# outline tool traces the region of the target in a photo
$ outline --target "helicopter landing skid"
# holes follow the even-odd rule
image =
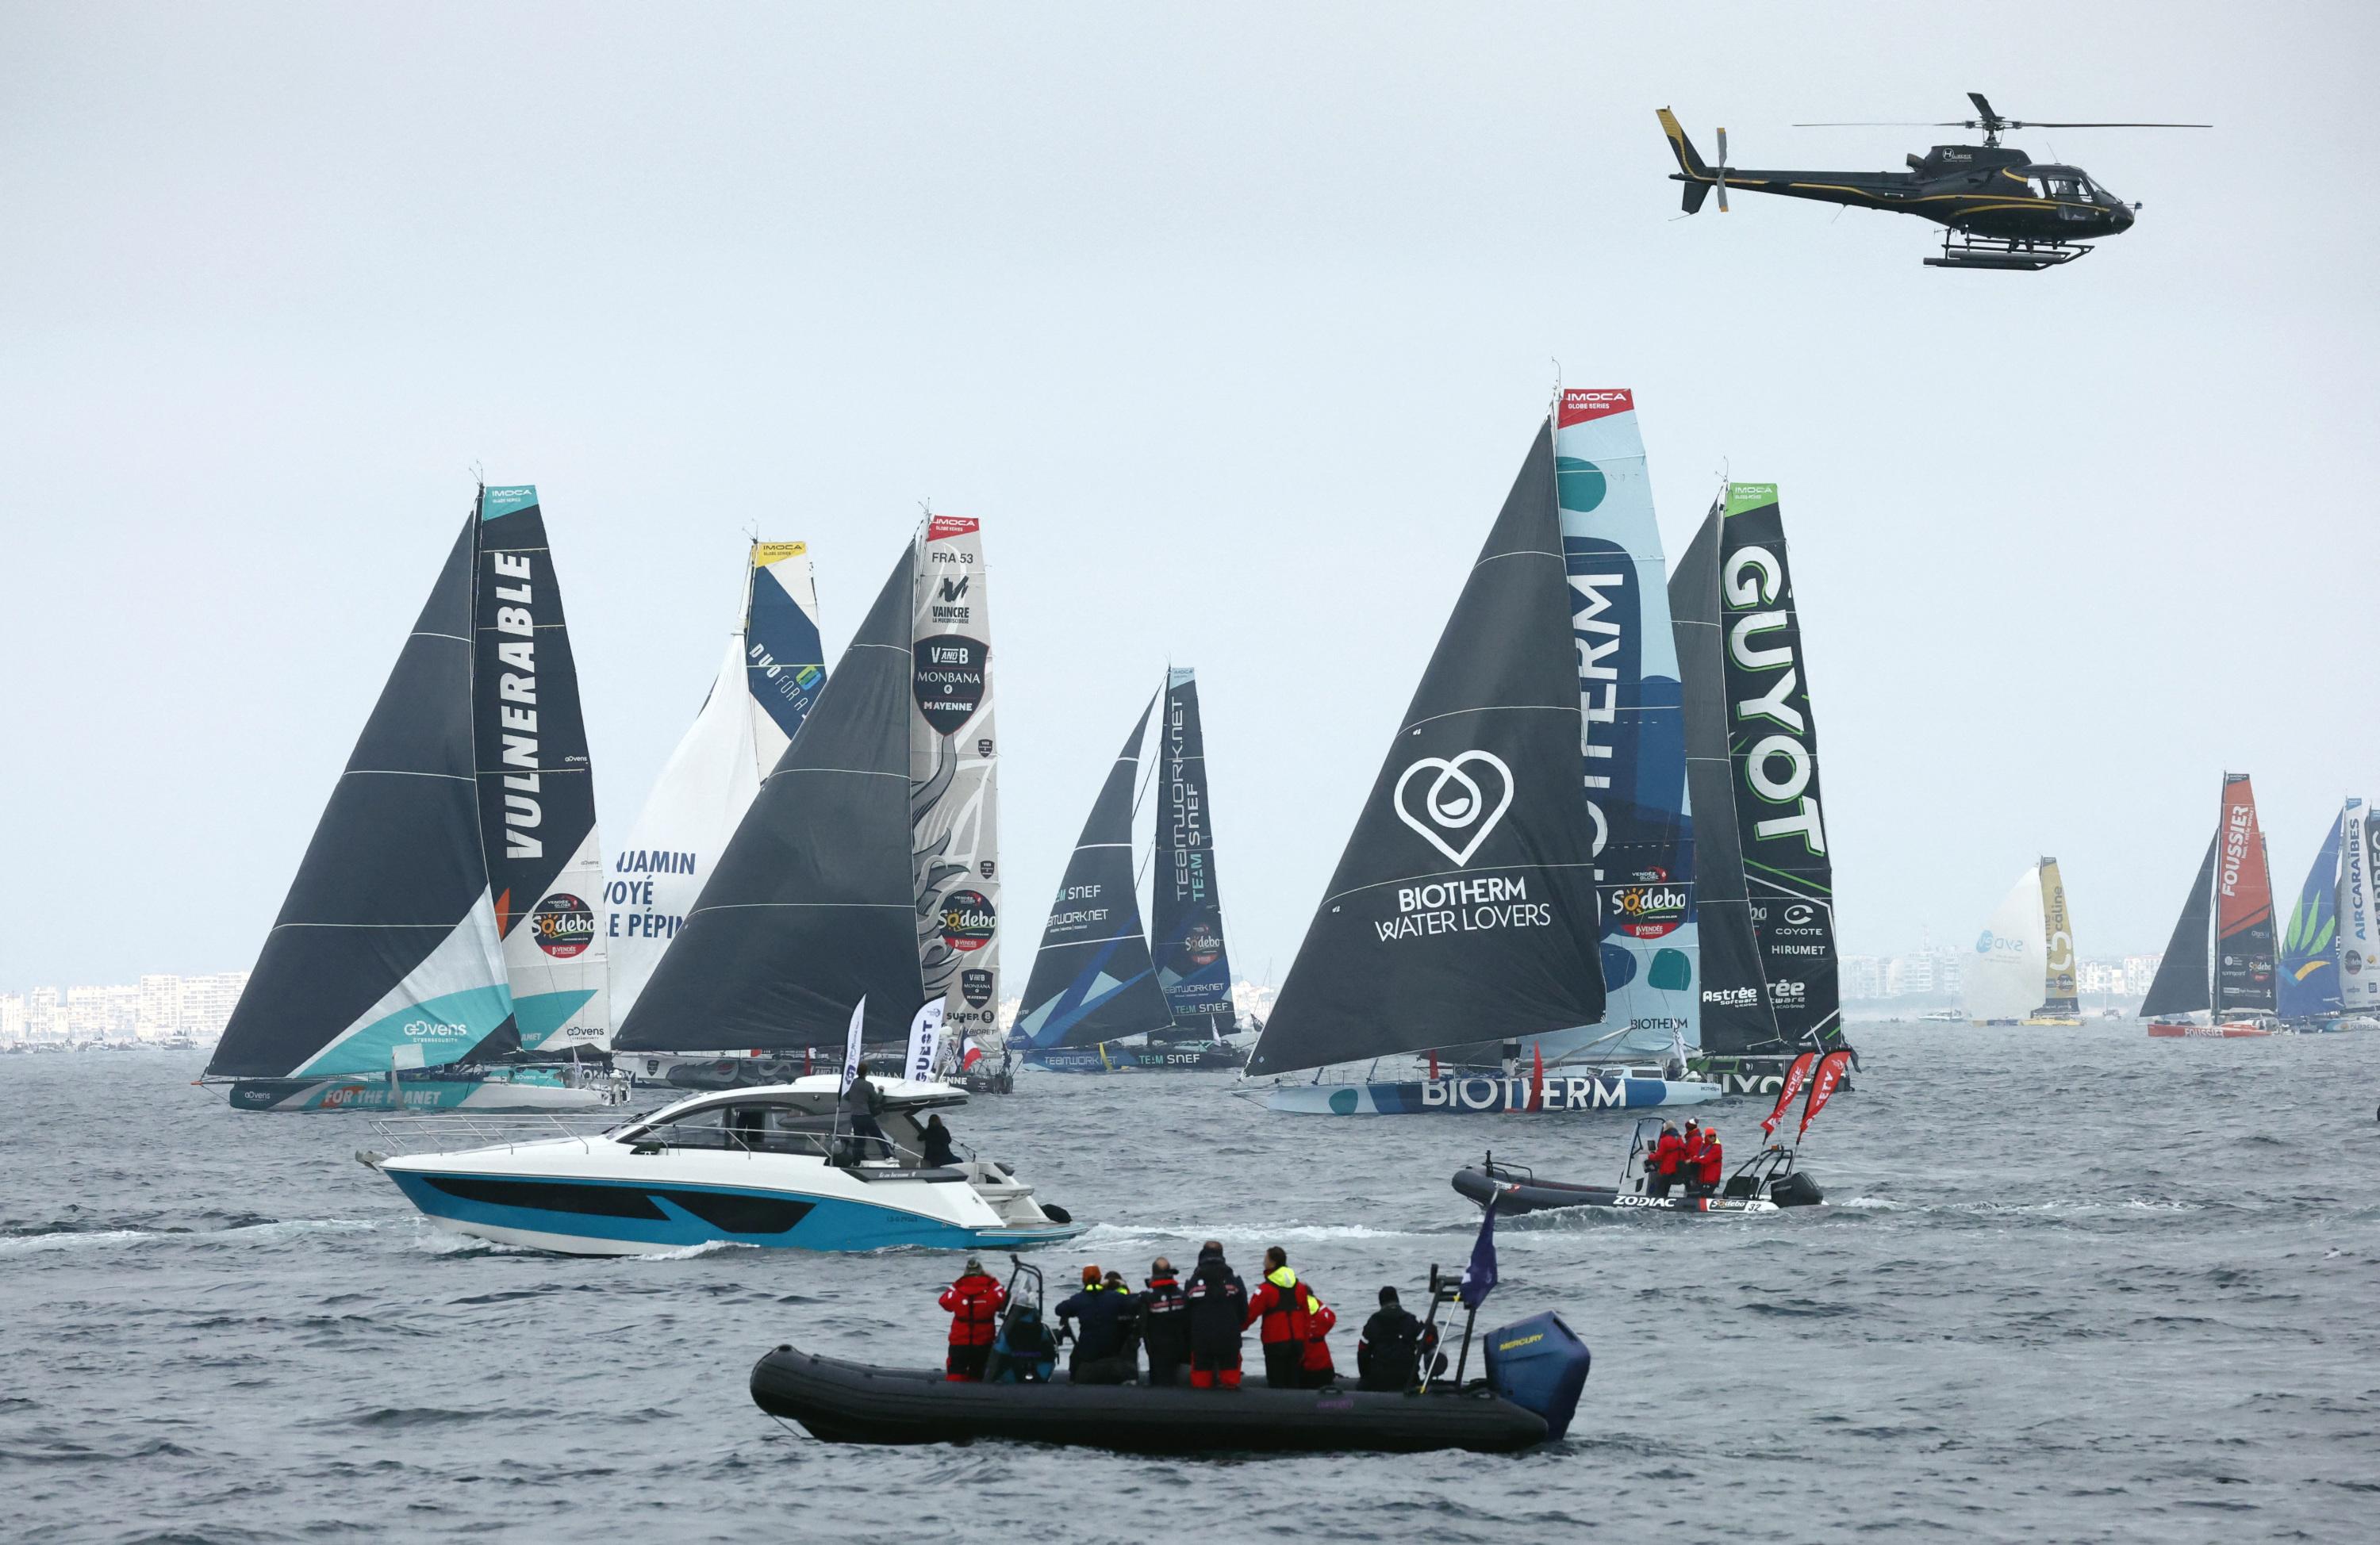
[[[2035,272],[2071,261],[2093,250],[2088,245],[2073,246],[2016,238],[1961,236],[1957,246],[1952,245],[1951,233],[1945,231],[1942,256],[1924,259],[1925,266],[1949,268]]]

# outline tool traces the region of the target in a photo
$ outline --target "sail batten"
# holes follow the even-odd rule
[[[1250,1073],[1278,1072],[1463,1043],[1539,1035],[1599,1020],[1605,1008],[1590,820],[1579,789],[1581,725],[1568,580],[1560,554],[1551,423],[1542,424],[1433,653],[1251,1057]]]

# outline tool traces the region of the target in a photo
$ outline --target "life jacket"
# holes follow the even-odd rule
[[[1260,1342],[1268,1346],[1280,1342],[1305,1343],[1308,1338],[1309,1316],[1305,1304],[1309,1293],[1300,1290],[1294,1271],[1285,1266],[1269,1273],[1249,1303],[1248,1319],[1252,1322],[1261,1317]]]
[[[949,1345],[965,1346],[990,1346],[996,1336],[999,1312],[1006,1304],[1005,1289],[989,1274],[963,1275],[942,1293],[939,1301],[941,1308],[952,1314]]]
[[[1327,1340],[1328,1334],[1336,1324],[1336,1314],[1307,1287],[1301,1284],[1296,1293],[1303,1298],[1307,1328],[1302,1367],[1309,1372],[1327,1372],[1335,1370]]]
[[[1161,1359],[1173,1362],[1186,1361],[1190,1351],[1190,1332],[1187,1298],[1174,1276],[1149,1278],[1147,1289],[1138,1296],[1143,1337],[1154,1365]]]

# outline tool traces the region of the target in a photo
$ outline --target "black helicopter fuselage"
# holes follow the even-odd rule
[[[2037,163],[2023,151],[1994,146],[1934,146],[1925,156],[1907,156],[1910,170],[1902,174],[1707,167],[1667,109],[1659,115],[1681,169],[1671,178],[1684,184],[1684,211],[1694,213],[1722,177],[1728,191],[1753,191],[1917,216],[1968,235],[2018,242],[2067,246],[2119,235],[2134,223],[2134,211],[2072,165]]]

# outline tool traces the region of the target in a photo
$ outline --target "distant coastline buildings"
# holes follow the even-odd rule
[[[1950,948],[1932,948],[1900,956],[1843,956],[1841,962],[1841,996],[1847,1004],[1915,1003],[1919,999],[1954,1006],[1963,992],[1966,952]],[[2143,998],[2163,956],[2159,953],[2077,960],[2077,987],[2087,1008],[2117,1007],[2121,1001]]]
[[[58,1044],[188,1041],[209,1045],[221,1035],[249,974],[244,971],[197,976],[150,973],[130,985],[39,987],[22,994],[0,994],[0,1044]]]

